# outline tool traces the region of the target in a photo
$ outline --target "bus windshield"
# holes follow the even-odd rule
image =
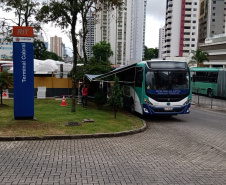
[[[146,74],[146,83],[145,87],[147,95],[148,94],[156,94],[163,95],[168,94],[174,95],[181,94],[185,94],[189,93],[189,73],[190,72],[186,71],[164,70],[164,71],[159,70],[155,71],[147,69]]]

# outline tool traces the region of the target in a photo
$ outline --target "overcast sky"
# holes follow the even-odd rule
[[[147,7],[146,26],[146,33],[145,37],[146,37],[145,41],[145,45],[149,48],[153,48],[158,47],[159,37],[159,28],[163,27],[165,23],[165,16],[166,4],[166,0],[147,0]]]
[[[146,26],[145,45],[149,48],[153,48],[158,47],[159,37],[159,28],[163,27],[165,23],[165,14],[166,0],[147,0],[147,5]],[[50,37],[52,37],[56,35],[63,38],[62,39],[63,43],[65,43],[67,51],[67,52],[71,57],[72,53],[72,50],[68,48],[72,48],[72,45],[70,40],[68,36],[59,29],[61,28],[57,28],[53,25],[49,24],[44,26],[44,39],[49,42],[50,42]],[[0,17],[9,17],[9,14],[4,12]],[[136,1],[141,1],[139,0],[138,0]]]

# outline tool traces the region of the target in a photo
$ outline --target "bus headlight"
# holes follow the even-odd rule
[[[145,103],[147,103],[149,105],[153,105],[150,101],[144,98]]]
[[[190,108],[188,108],[187,111],[188,114],[190,112]]]
[[[190,98],[183,104],[185,105],[189,104],[191,100],[191,98]]]
[[[144,112],[147,113],[149,112],[148,109],[144,108]]]

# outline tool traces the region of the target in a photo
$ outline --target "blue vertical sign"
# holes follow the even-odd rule
[[[14,118],[17,119],[33,119],[34,115],[34,62],[33,39],[33,28],[31,27],[13,27],[13,63],[14,85]]]

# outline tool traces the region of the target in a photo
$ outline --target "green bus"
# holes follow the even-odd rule
[[[143,115],[166,114],[166,115],[187,114],[190,112],[191,99],[190,80],[190,73],[189,68],[186,62],[171,61],[161,60],[153,60],[149,61],[144,61],[136,63],[116,69],[108,73],[93,78],[97,81],[112,82],[116,74],[119,79],[119,81],[123,89],[123,99],[124,107],[128,107],[133,111],[137,112]]]
[[[220,68],[211,68],[197,67],[199,68],[193,67],[195,68],[190,68],[191,74],[192,87],[192,91],[193,93],[197,93],[209,96],[210,97],[214,97],[212,96],[226,98],[226,69]]]

